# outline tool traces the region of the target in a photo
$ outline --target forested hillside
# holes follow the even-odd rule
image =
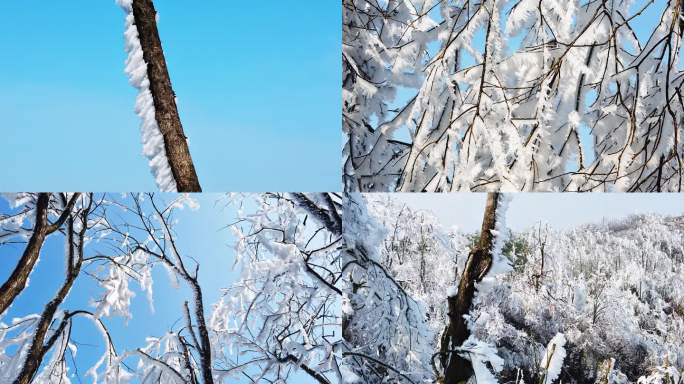
[[[476,382],[502,382],[549,383],[554,382],[599,383],[681,383],[684,366],[684,241],[684,218],[641,215],[614,219],[559,231],[542,222],[524,231],[501,230],[503,223],[498,222],[494,237],[503,245],[493,251],[494,260],[501,268],[478,283],[470,312],[465,316],[470,336],[456,351],[471,363]],[[345,312],[350,321],[345,331],[352,350],[376,360],[355,357],[345,360],[361,382],[387,382],[387,374],[402,383],[443,381],[442,342],[448,322],[448,298],[455,296],[470,253],[481,235],[442,227],[432,213],[415,210],[384,195],[367,195],[354,201],[360,208],[345,217],[347,227],[375,227],[377,235],[367,236],[352,247],[367,249],[371,258],[375,257],[383,273],[375,273],[368,269],[353,276],[355,285]]]

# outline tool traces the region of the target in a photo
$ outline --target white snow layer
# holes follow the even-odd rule
[[[502,253],[503,248],[508,238],[508,231],[506,225],[506,214],[510,202],[513,198],[508,194],[500,194],[498,198],[495,222],[495,229],[491,231],[494,236],[492,254],[494,258],[492,268],[489,273],[489,275],[494,275],[507,272],[511,270],[510,262],[508,260]]]
[[[164,192],[173,192],[177,191],[176,183],[173,177],[165,151],[163,138],[155,118],[155,110],[152,95],[149,87],[150,83],[147,74],[147,66],[143,58],[143,52],[140,44],[138,30],[134,23],[131,5],[132,0],[116,0],[117,4],[127,13],[125,30],[124,34],[127,56],[125,71],[129,78],[129,82],[139,91],[136,101],[135,112],[142,119],[140,127],[143,147],[143,154],[147,157],[158,188]]]
[[[354,384],[359,383],[361,382],[361,378],[351,369],[345,364],[343,364],[340,368],[340,373],[342,377],[342,382],[345,384]]]
[[[504,364],[504,360],[498,356],[496,348],[490,344],[477,339],[471,335],[463,344],[459,349],[463,352],[461,355],[469,359],[471,362],[477,384],[498,384],[498,382],[490,369],[487,365],[487,361],[495,373],[502,372]]]
[[[512,271],[512,266],[510,261],[502,252],[504,245],[508,239],[509,232],[506,226],[506,213],[509,204],[512,198],[509,194],[500,194],[498,199],[495,222],[495,229],[491,231],[493,235],[492,256],[492,264],[486,275],[477,285],[478,294],[482,294],[498,284],[496,278],[499,275]]]
[[[551,384],[557,379],[561,371],[563,363],[566,356],[566,352],[564,346],[566,342],[565,336],[561,333],[557,333],[550,341],[547,347],[541,362],[541,367],[546,369],[546,375],[544,380],[544,384]]]

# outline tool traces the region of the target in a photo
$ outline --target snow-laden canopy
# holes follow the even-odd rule
[[[683,5],[679,1],[649,0],[591,1],[581,0],[343,0],[343,127],[345,138],[343,169],[344,188],[348,191],[530,191],[678,191],[682,190],[684,110],[681,88],[684,80],[680,58]]]

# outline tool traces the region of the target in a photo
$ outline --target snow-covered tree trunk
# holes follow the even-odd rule
[[[212,367],[212,355],[211,346],[207,324],[204,313],[204,307],[202,290],[197,279],[197,275],[193,276],[188,275],[186,279],[188,283],[192,288],[194,303],[194,312],[199,339],[197,347],[199,354],[201,376],[203,384],[213,384],[214,382]],[[188,315],[188,326],[191,330],[193,326],[189,316]]]
[[[475,248],[471,251],[466,263],[458,285],[458,290],[454,295],[451,291],[448,298],[448,324],[442,336],[440,348],[440,353],[443,370],[443,379],[445,384],[455,384],[466,381],[472,374],[473,370],[470,362],[455,351],[470,337],[470,331],[464,318],[470,311],[475,294],[477,283],[481,281],[489,271],[493,263],[494,231],[496,227],[497,211],[500,195],[499,193],[488,193],[479,240]]]
[[[165,190],[172,190],[175,181],[175,189],[180,192],[201,192],[201,188],[190,153],[186,137],[180,119],[177,107],[175,94],[173,90],[156,23],[156,12],[152,0],[118,0],[121,5],[130,12],[133,17],[133,25],[128,26],[131,30],[127,32],[127,39],[138,39],[137,44],[128,41],[129,55],[136,55],[135,48],[140,47],[148,84],[143,84],[142,77],[136,73],[129,73],[131,79],[138,78],[136,84],[141,91],[143,100],[148,87],[153,103],[155,126],[146,120],[147,116],[143,117],[143,141],[145,146],[156,147],[144,149],[150,158],[150,162],[160,187]],[[158,130],[163,140],[163,150],[151,137],[157,132],[147,132]],[[168,165],[159,163],[167,162],[174,180],[167,180],[169,175],[163,175]],[[129,66],[141,64],[138,58],[129,58]],[[142,108],[138,105],[139,113],[144,114],[149,107]],[[132,68],[131,70],[140,70],[140,68]]]
[[[39,193],[36,200],[35,207],[35,222],[33,230],[26,247],[17,265],[10,276],[0,288],[0,315],[3,314],[25,287],[28,280],[29,276],[38,260],[42,246],[47,236],[60,228],[71,213],[74,205],[79,196],[79,193],[72,195],[68,202],[64,201],[65,206],[61,214],[53,224],[48,221],[48,215],[50,200],[50,195],[46,193]]]

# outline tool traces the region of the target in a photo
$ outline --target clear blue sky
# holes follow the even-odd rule
[[[341,110],[340,76],[341,7],[337,2],[315,0],[286,2],[205,0],[200,2],[156,1],[160,32],[180,110],[200,180],[205,191],[336,190],[340,187]],[[0,142],[0,190],[156,190],[153,179],[140,148],[139,120],[133,111],[136,93],[124,73],[124,12],[111,0],[85,0],[51,1],[0,1]]]
[[[176,228],[180,248],[186,256],[191,256],[200,261],[200,277],[207,314],[211,311],[212,304],[219,300],[220,288],[228,287],[239,279],[239,270],[232,269],[235,258],[232,237],[229,230],[223,227],[235,220],[235,211],[225,206],[225,202],[220,194],[203,194],[195,196],[200,204],[199,210],[193,211],[186,209],[177,211],[178,224]],[[151,312],[144,293],[138,292],[131,305],[133,316],[127,325],[121,317],[105,318],[104,322],[109,328],[119,352],[144,346],[146,336],[161,336],[182,318],[182,302],[192,297],[181,281],[180,289],[173,288],[164,269],[160,267],[155,270],[153,287],[155,311]],[[6,315],[1,321],[7,323],[14,317],[22,317],[32,313],[39,313],[56,292],[64,279],[64,238],[60,235],[49,236],[42,250],[40,259],[30,278],[29,286],[17,299]],[[103,352],[101,337],[89,320],[77,319],[74,323],[74,340],[78,341],[77,366],[82,382],[89,382],[93,380],[82,376],[97,361]],[[94,310],[88,303],[93,294],[99,296],[102,291],[92,279],[83,275],[79,279],[61,308],[70,310],[83,309]],[[16,264],[23,245],[0,246],[0,281],[5,281]],[[0,197],[0,212],[7,213],[9,209],[5,200]],[[132,283],[130,288],[138,290],[137,284]],[[171,202],[172,196],[165,199]]]

